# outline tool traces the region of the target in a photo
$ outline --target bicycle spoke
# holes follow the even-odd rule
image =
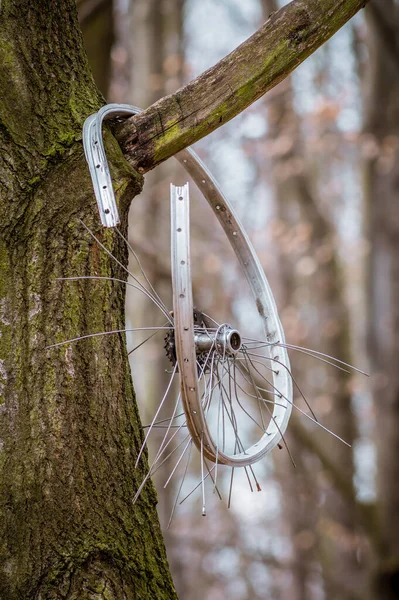
[[[242,337],[249,342],[255,342],[261,344],[257,347],[274,347],[276,346],[296,351],[301,352],[330,365],[347,373],[351,373],[328,360],[324,360],[320,357],[324,357],[331,360],[343,365],[365,376],[369,377],[369,374],[354,366],[334,357],[324,353],[318,351],[303,347],[295,345],[285,343],[277,342],[269,342],[265,340],[259,340],[246,337]]]
[[[48,349],[64,345],[70,343],[82,340],[83,339],[87,339],[105,335],[108,335],[121,333],[141,331],[156,330],[156,332],[163,330],[168,330],[173,329],[170,327],[140,327],[136,328],[128,328],[116,330],[106,331],[89,334],[73,338],[47,346],[43,349]]]
[[[294,467],[296,467],[296,465],[291,452],[279,425],[277,422],[277,420],[272,413],[266,403],[264,403],[265,406],[268,411],[271,418],[275,424],[279,432],[287,451],[291,461]],[[253,365],[251,360],[249,356],[244,352],[244,354],[253,367],[256,372],[257,370]],[[259,391],[255,383],[256,382],[253,382],[254,388],[258,391]],[[252,382],[253,380],[252,373],[249,371]]]
[[[105,246],[90,229],[81,219],[79,219],[81,223],[85,228],[91,236],[108,255],[139,285],[142,289],[146,291],[153,301],[156,306],[165,314],[166,318],[172,322],[170,315],[167,310],[167,309],[162,306],[158,302],[139,280],[130,272],[128,268],[119,261]]]
[[[135,504],[141,493],[145,485],[149,478],[157,472],[160,468],[184,443],[190,436],[189,433],[182,441],[179,445],[174,448],[162,461],[157,467],[158,468],[154,469],[155,461],[151,466],[145,477],[139,487],[134,497],[133,498],[132,503]],[[163,449],[165,450],[167,446]]]
[[[135,463],[136,469],[149,436],[150,435],[155,422],[160,412],[168,394],[174,378],[177,369],[177,365],[175,365],[172,375],[170,379],[163,397],[154,416],[153,420],[149,427],[142,445]],[[170,429],[171,424],[169,424]]]
[[[138,281],[139,285],[130,282],[119,278],[103,276],[88,275],[86,276],[74,276],[58,278],[54,279],[57,281],[72,281],[87,280],[112,281],[123,284],[134,289],[141,292],[155,304],[168,319],[169,323],[173,324],[173,321],[171,317],[166,308],[160,307],[158,303],[154,298],[150,292]]]
[[[169,416],[168,418],[157,421],[154,425],[158,425],[159,423],[168,422],[172,419]],[[186,413],[182,412],[180,413],[173,418],[176,419],[182,416],[185,416],[185,414]],[[146,428],[150,427],[150,425],[146,425],[142,426],[143,429]]]
[[[159,304],[163,307],[165,311],[167,311],[167,307],[160,297],[151,283],[144,270],[137,254],[127,239],[126,239],[118,228],[119,227],[115,227],[115,230],[125,243],[128,249],[134,257],[145,280],[150,288],[154,294],[155,298],[158,300]]]
[[[172,478],[181,461],[182,460],[187,449],[190,443],[191,444],[192,443],[192,439],[190,438],[188,442],[178,460],[175,465],[175,466],[169,476],[163,487],[165,489]]]
[[[285,368],[289,374],[293,382],[311,413],[315,420],[318,421],[318,420],[309,402],[302,391],[291,371],[284,363],[273,357],[273,361]],[[258,357],[262,357],[262,355],[259,355],[255,353],[248,352],[249,355],[252,356]],[[271,359],[266,359],[269,360]]]
[[[318,421],[314,419],[306,413],[295,404],[287,398],[280,392],[280,397],[282,397],[307,418],[324,430],[329,433],[343,443],[349,447],[351,447],[351,445],[339,436],[324,426]],[[254,367],[253,367],[256,372],[270,385],[272,385],[270,381],[266,378]],[[258,387],[259,390],[263,389]]]
[[[138,349],[142,346],[148,341],[154,337],[160,331],[156,331],[149,336],[143,341],[128,352],[128,356],[129,356]],[[167,325],[167,323],[166,322],[163,326]]]
[[[205,497],[204,473],[204,466],[203,445],[203,435],[202,433],[201,440],[201,453],[200,451],[201,457],[201,475],[202,495],[202,516],[206,516]],[[210,471],[209,474],[210,476]]]
[[[231,474],[230,484],[229,488],[228,505],[228,509],[230,509],[231,505],[232,493],[233,485],[234,471],[234,467],[232,467]]]
[[[173,519],[174,513],[176,509],[177,504],[187,473],[192,451],[193,444],[193,440],[191,438],[190,440],[190,447],[185,467],[182,479],[181,480],[180,484],[172,509],[170,517],[168,522],[167,529],[169,529]]]

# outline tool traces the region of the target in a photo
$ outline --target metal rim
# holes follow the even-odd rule
[[[212,188],[212,198],[206,197],[219,219],[241,263],[255,299],[257,307],[265,328],[266,338],[271,344],[267,349],[271,358],[276,358],[287,367],[278,371],[273,370],[273,385],[279,392],[278,402],[273,404],[273,412],[268,426],[263,436],[254,444],[243,451],[233,455],[224,453],[210,433],[200,393],[194,339],[193,312],[193,302],[191,284],[191,275],[188,184],[181,187],[171,186],[171,247],[174,318],[176,351],[181,381],[181,392],[189,430],[198,449],[211,461],[232,466],[247,466],[256,462],[273,449],[279,442],[286,429],[292,409],[292,384],[289,372],[289,362],[286,350],[278,346],[278,357],[274,357],[277,348],[273,344],[284,340],[282,329],[276,313],[275,305],[270,303],[270,290],[258,260],[240,224],[219,189]],[[201,167],[199,172],[195,157],[190,152],[190,157],[182,157],[182,161],[190,159],[190,166],[195,164],[196,175],[210,177]],[[204,179],[211,189],[211,181]]]
[[[287,427],[292,408],[292,384],[288,354],[283,346],[285,339],[273,296],[262,268],[250,242],[231,206],[222,193],[213,177],[192,149],[186,149],[175,156],[193,179],[213,210],[234,250],[248,282],[264,327],[270,358],[276,358],[284,368],[273,371],[273,387],[279,392],[268,427],[259,441],[239,454],[230,455],[223,452],[217,446],[211,436],[202,407],[199,393],[194,336],[189,239],[189,208],[188,187],[171,187],[172,211],[171,221],[172,235],[172,282],[174,290],[174,319],[177,359],[180,373],[183,404],[190,433],[198,449],[210,460],[232,466],[245,466],[253,464],[273,449],[280,441]],[[104,119],[134,115],[143,111],[135,106],[112,104],[105,106],[85,121],[83,133],[83,139],[102,222],[105,227],[112,227],[118,224],[119,220],[109,169],[101,134]]]

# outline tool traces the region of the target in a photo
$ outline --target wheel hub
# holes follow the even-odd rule
[[[193,313],[194,327],[194,340],[198,365],[201,371],[210,352],[213,348],[221,357],[233,357],[241,350],[242,340],[239,331],[233,328],[226,323],[218,327],[216,331],[214,327],[211,327],[209,320],[201,311],[194,309]],[[177,360],[176,356],[175,337],[174,329],[172,330],[166,335],[164,348],[167,356],[175,367]]]
[[[195,334],[194,338],[197,354],[208,353],[214,347],[217,352],[222,356],[235,356],[241,347],[241,336],[239,332],[228,324],[224,324],[215,332],[199,332]]]

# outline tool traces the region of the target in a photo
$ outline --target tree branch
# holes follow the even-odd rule
[[[238,114],[286,77],[307,57],[323,44],[357,12],[367,4],[368,0],[295,0],[282,9],[272,14],[267,22],[251,37],[218,63],[172,95],[164,97],[139,115],[128,120],[118,129],[117,138],[127,159],[141,172],[149,171],[158,164],[207,135]]]

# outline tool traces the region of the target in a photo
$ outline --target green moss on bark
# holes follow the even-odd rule
[[[86,117],[103,103],[87,68],[73,0],[31,2],[19,0],[1,3],[0,58],[0,86],[7,92],[0,97],[0,398],[0,598],[48,600],[55,599],[125,600],[175,598],[155,509],[156,496],[151,483],[145,488],[141,501],[133,507],[132,498],[147,469],[145,456],[138,470],[133,465],[143,438],[129,369],[124,335],[103,336],[48,350],[47,345],[87,333],[124,328],[125,285],[108,281],[56,281],[60,277],[97,274],[124,279],[124,271],[99,248],[80,222],[81,218],[122,262],[127,262],[127,254],[118,235],[101,227],[81,142],[81,127]],[[126,229],[129,202],[142,188],[142,178],[127,165],[115,140],[106,133],[107,152],[112,166],[122,221],[122,229]]]

